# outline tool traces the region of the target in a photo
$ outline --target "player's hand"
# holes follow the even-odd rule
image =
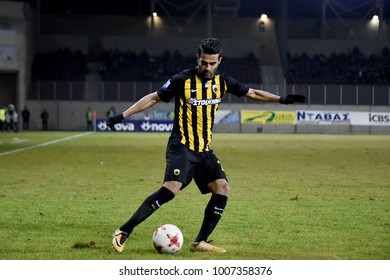
[[[122,114],[120,114],[109,118],[106,123],[106,124],[112,131],[116,131],[115,127],[114,125],[121,122],[124,118]]]
[[[306,101],[306,97],[302,95],[296,95],[290,94],[286,96],[282,96],[279,101],[282,104],[287,104],[300,103],[304,103]]]

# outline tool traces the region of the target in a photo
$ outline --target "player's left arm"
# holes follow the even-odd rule
[[[281,97],[277,95],[271,93],[267,91],[262,90],[258,89],[250,88],[249,89],[246,95],[244,96],[246,97],[253,100],[261,102],[279,102],[279,101]]]
[[[294,95],[290,94],[285,96],[279,96],[264,90],[250,88],[245,96],[246,97],[256,101],[263,102],[278,102],[282,104],[286,104],[301,103],[305,102],[306,98],[305,96],[301,95]]]

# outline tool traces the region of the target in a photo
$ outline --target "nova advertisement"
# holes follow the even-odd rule
[[[241,110],[241,120],[242,124],[263,124],[292,125],[296,125],[296,115],[295,111],[275,111],[245,110]]]
[[[171,132],[173,128],[173,121],[165,120],[153,121],[155,120],[144,121],[146,120],[125,120],[120,123],[116,124],[115,127],[116,131],[123,132]],[[111,130],[106,126],[106,119],[96,119],[96,131],[107,131]]]
[[[152,120],[125,120],[115,125],[116,131],[123,132],[171,132],[173,128],[173,121],[174,113],[167,111],[155,111],[151,113]],[[216,113],[215,123],[239,123],[239,111],[221,110]],[[96,119],[96,131],[100,132],[105,131],[110,131],[106,124],[107,119]]]

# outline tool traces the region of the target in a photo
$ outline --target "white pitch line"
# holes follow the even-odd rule
[[[14,144],[18,144],[19,143],[29,141],[26,139],[20,139],[16,138],[16,140],[14,140],[11,142],[9,143]]]
[[[82,133],[59,139],[54,140],[31,146],[17,149],[1,153],[0,152],[0,156],[2,156],[10,154],[24,151],[41,147],[47,146],[53,144],[59,143],[60,142],[69,140],[73,139],[87,135],[91,134],[93,132],[84,132],[86,133]]]

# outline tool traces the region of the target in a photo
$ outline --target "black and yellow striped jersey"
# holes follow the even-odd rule
[[[157,91],[159,98],[165,102],[169,102],[175,96],[175,112],[173,132],[177,134],[181,137],[181,143],[187,146],[190,150],[198,152],[209,151],[210,145],[212,138],[212,130],[216,113],[220,102],[227,92],[240,97],[245,95],[249,89],[246,85],[241,83],[229,76],[217,71],[212,79],[208,80],[203,80],[197,74],[197,67],[180,72],[171,78]]]

